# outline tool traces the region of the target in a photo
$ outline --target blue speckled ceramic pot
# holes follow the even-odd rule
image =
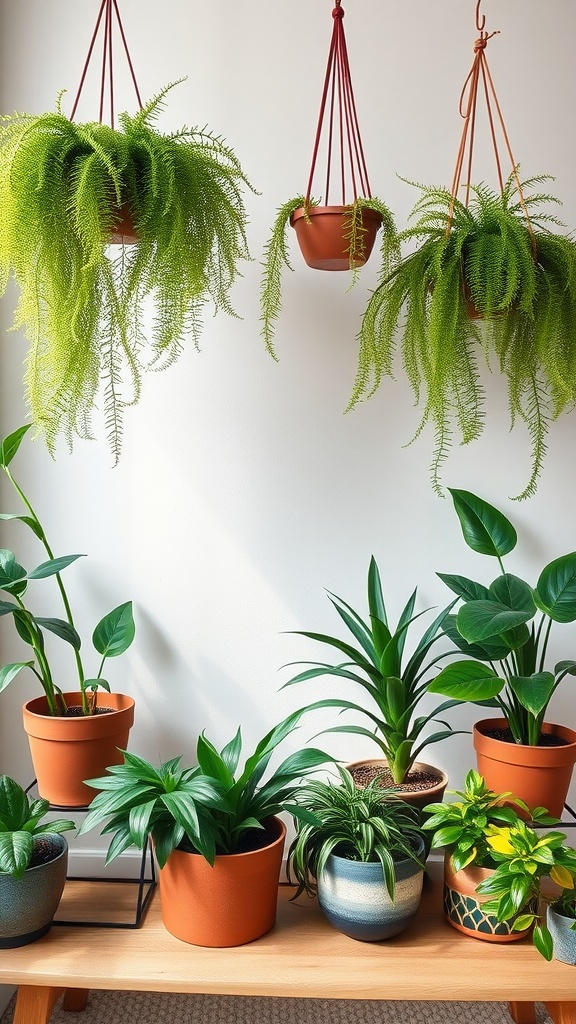
[[[568,918],[560,914],[549,905],[547,908],[547,925],[552,937],[553,943],[553,954],[555,959],[571,965],[576,965],[576,931],[571,926],[575,923],[574,919]]]
[[[49,840],[54,851],[54,859],[26,870],[23,877],[17,880],[8,875],[0,873],[0,949],[18,947],[31,943],[48,932],[62,895],[66,877],[68,858],[68,844],[63,836],[51,833],[46,835],[45,839]]]
[[[395,902],[391,901],[386,888],[380,863],[365,863],[351,860],[332,854],[329,858],[325,869],[318,881],[318,898],[321,908],[332,925],[348,936],[363,941],[380,941],[398,934],[409,925],[416,913],[420,902],[423,880],[423,871],[410,859],[401,860],[396,865]],[[423,844],[418,856],[423,854],[424,848]]]

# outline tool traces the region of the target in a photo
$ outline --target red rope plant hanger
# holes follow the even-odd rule
[[[99,115],[99,123],[103,122],[106,89],[108,85],[109,113],[110,128],[114,128],[115,113],[114,106],[114,69],[113,34],[113,16],[115,16],[139,107],[142,110],[142,102],[118,6],[117,0],[102,0],[76,96],[70,116],[70,120],[74,119],[84,86],[88,70],[93,54],[102,21],[104,26],[100,82]]]
[[[364,209],[357,227],[358,237],[354,240],[353,212],[364,197],[368,201],[372,197],[358,119],[343,22],[344,12],[340,0],[336,0],[332,12],[333,28],[304,206],[293,214],[291,221],[297,232],[299,242],[307,263],[316,269],[347,270],[364,264],[369,257],[382,217],[374,210]],[[320,206],[311,197],[321,144],[326,128],[327,134],[327,155],[324,185],[324,205]],[[330,191],[333,177],[339,177],[340,191],[340,206],[330,206]],[[330,253],[316,249],[320,232],[330,234]]]

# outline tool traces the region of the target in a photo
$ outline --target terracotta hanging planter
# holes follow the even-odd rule
[[[441,801],[448,783],[448,776],[444,771],[426,763],[417,761],[413,764],[406,777],[404,784],[399,786],[396,795],[413,806],[421,808],[430,803]],[[380,773],[388,771],[387,762],[383,759],[364,759],[346,765],[347,770],[352,774],[357,788],[361,788]],[[438,781],[418,789],[418,775],[434,778]],[[382,784],[388,787],[397,785],[392,781],[387,780]],[[365,781],[361,781],[364,774]]]
[[[40,796],[48,800],[53,805],[63,807],[82,807],[88,805],[94,796],[94,789],[84,785],[84,780],[103,776],[108,765],[121,764],[123,759],[120,751],[127,747],[129,731],[134,721],[134,700],[125,694],[98,692],[98,707],[108,711],[88,716],[55,717],[48,714],[46,698],[42,696],[26,702],[23,709],[24,727],[29,739],[30,750]],[[80,693],[71,692],[63,694],[68,708],[81,705]]]
[[[484,778],[488,787],[496,792],[512,791],[513,795],[523,800],[531,809],[540,806],[546,807],[552,816],[561,817],[576,761],[576,732],[563,726],[546,723],[542,724],[542,733],[555,736],[566,742],[556,746],[534,746],[518,744],[495,738],[487,733],[493,730],[507,730],[506,719],[485,719],[475,724],[473,731],[473,741],[477,757],[478,771]]]
[[[478,894],[475,890],[480,883],[494,873],[492,869],[471,865],[456,872],[452,869],[448,853],[444,865],[444,914],[450,925],[460,932],[471,937],[490,942],[507,943],[524,938],[531,931],[512,931],[513,919],[503,922],[499,921],[495,915],[485,913],[481,908],[491,897]]]
[[[353,214],[350,206],[310,206],[306,214],[304,207],[300,207],[291,215],[290,222],[295,231],[302,254],[307,265],[314,269],[333,271],[344,271],[363,266],[370,257],[378,231],[383,223],[380,212],[367,208],[361,210],[362,226],[361,246],[355,254],[350,255],[350,222]]]
[[[159,873],[162,918],[164,925],[171,934],[186,942],[201,946],[222,948],[241,945],[258,938],[272,928],[276,919],[278,884],[286,833],[286,827],[279,818],[273,817],[263,823],[269,831],[271,839],[267,846],[249,852],[216,856],[213,867],[198,853],[174,850]]]
[[[108,238],[108,244],[119,244],[126,245],[135,244],[139,241],[139,237],[135,229],[133,219],[129,208],[125,205],[120,208],[118,221]]]

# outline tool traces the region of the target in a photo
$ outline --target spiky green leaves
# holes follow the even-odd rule
[[[197,343],[201,327],[201,312],[206,302],[231,313],[229,293],[237,274],[239,261],[249,257],[245,232],[247,220],[242,194],[250,185],[233,151],[217,135],[193,127],[163,136],[154,126],[170,85],[134,117],[120,114],[118,131],[101,124],[74,124],[59,111],[38,116],[16,114],[0,119],[0,294],[12,275],[21,289],[13,327],[23,327],[30,343],[24,382],[34,425],[43,432],[52,451],[61,431],[69,439],[91,435],[91,413],[100,395],[103,399],[106,427],[115,460],[120,455],[123,409],[139,399],[143,372],[168,366],[178,357],[187,334]],[[108,238],[124,207],[130,211],[140,241],[134,246],[108,247]],[[153,310],[151,325],[144,322],[144,302]]]
[[[434,490],[442,494],[441,470],[456,432],[464,445],[481,435],[484,419],[484,392],[478,368],[478,358],[486,355],[507,378],[512,425],[517,419],[525,423],[531,442],[531,474],[519,498],[534,494],[543,463],[549,422],[576,401],[576,347],[572,342],[576,329],[576,241],[553,230],[563,224],[540,207],[557,199],[536,189],[548,176],[535,177],[522,184],[522,199],[513,173],[500,194],[482,184],[473,188],[469,208],[444,189],[421,187],[423,193],[413,209],[413,225],[398,236],[398,241],[417,245],[380,284],[369,301],[361,326],[358,372],[349,406],[374,394],[384,376],[393,376],[397,346],[416,400],[424,406],[417,437],[429,422],[435,435],[431,474]],[[472,305],[477,318],[471,320]]]

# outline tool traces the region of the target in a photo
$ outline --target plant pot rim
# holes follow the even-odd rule
[[[361,861],[346,857],[334,851],[330,853],[327,863],[332,858],[340,862],[344,862],[348,865],[354,865],[353,869],[363,870],[364,869],[378,869],[379,873],[383,872],[380,860],[370,861]],[[411,857],[403,855],[397,859],[394,859],[395,868],[405,864],[413,863],[416,869],[423,870]],[[414,850],[414,855],[420,857],[425,853],[425,843],[424,838],[420,837],[418,848]]]
[[[448,784],[448,774],[442,769],[422,761],[415,761],[407,773],[406,779],[412,770],[422,770],[434,774],[437,778],[439,784]],[[345,766],[348,771],[361,766],[382,765],[388,767],[388,761],[383,757],[378,758],[362,758],[346,764]],[[431,787],[430,792],[434,791]]]
[[[41,719],[48,718],[52,720],[75,722],[98,717],[93,715],[72,716],[60,715],[50,715],[47,710],[47,700],[43,694],[27,701],[23,706],[23,714]],[[112,715],[134,708],[135,700],[127,694],[116,692],[101,691],[98,695],[98,702],[101,702],[100,706],[108,708],[108,713]],[[80,691],[63,692],[63,697],[69,707],[81,707],[82,700]]]
[[[326,206],[316,205],[311,205],[306,208],[302,206],[293,211],[290,217],[290,223],[293,225],[295,221],[304,218],[308,219],[317,216],[340,216],[351,211],[354,204],[347,204],[345,205],[330,205]],[[362,206],[362,215],[381,223],[383,218],[380,213],[368,206]]]
[[[61,848],[48,861],[26,868],[25,873],[26,876],[33,876],[33,873],[43,869],[59,860],[67,854],[68,850],[68,843],[65,837],[59,833],[53,832],[47,832],[42,834],[37,838],[48,838],[56,841]],[[6,873],[0,872],[0,878],[6,876]]]
[[[268,822],[277,826],[278,833],[274,839],[264,845],[252,850],[235,853],[222,853],[216,854],[215,863],[219,861],[225,861],[228,863],[235,860],[240,861],[268,850],[284,841],[286,836],[287,829],[285,824],[280,817],[275,814],[264,819],[261,823]],[[176,847],[169,855],[170,858],[175,854],[179,854],[200,857],[204,859],[202,854],[195,850],[183,850]]]
[[[547,904],[547,911],[563,922],[567,922],[571,930],[571,925],[576,922],[576,918],[567,916],[559,912],[554,906],[552,900],[552,903]],[[576,943],[576,931],[574,931],[575,941]]]

